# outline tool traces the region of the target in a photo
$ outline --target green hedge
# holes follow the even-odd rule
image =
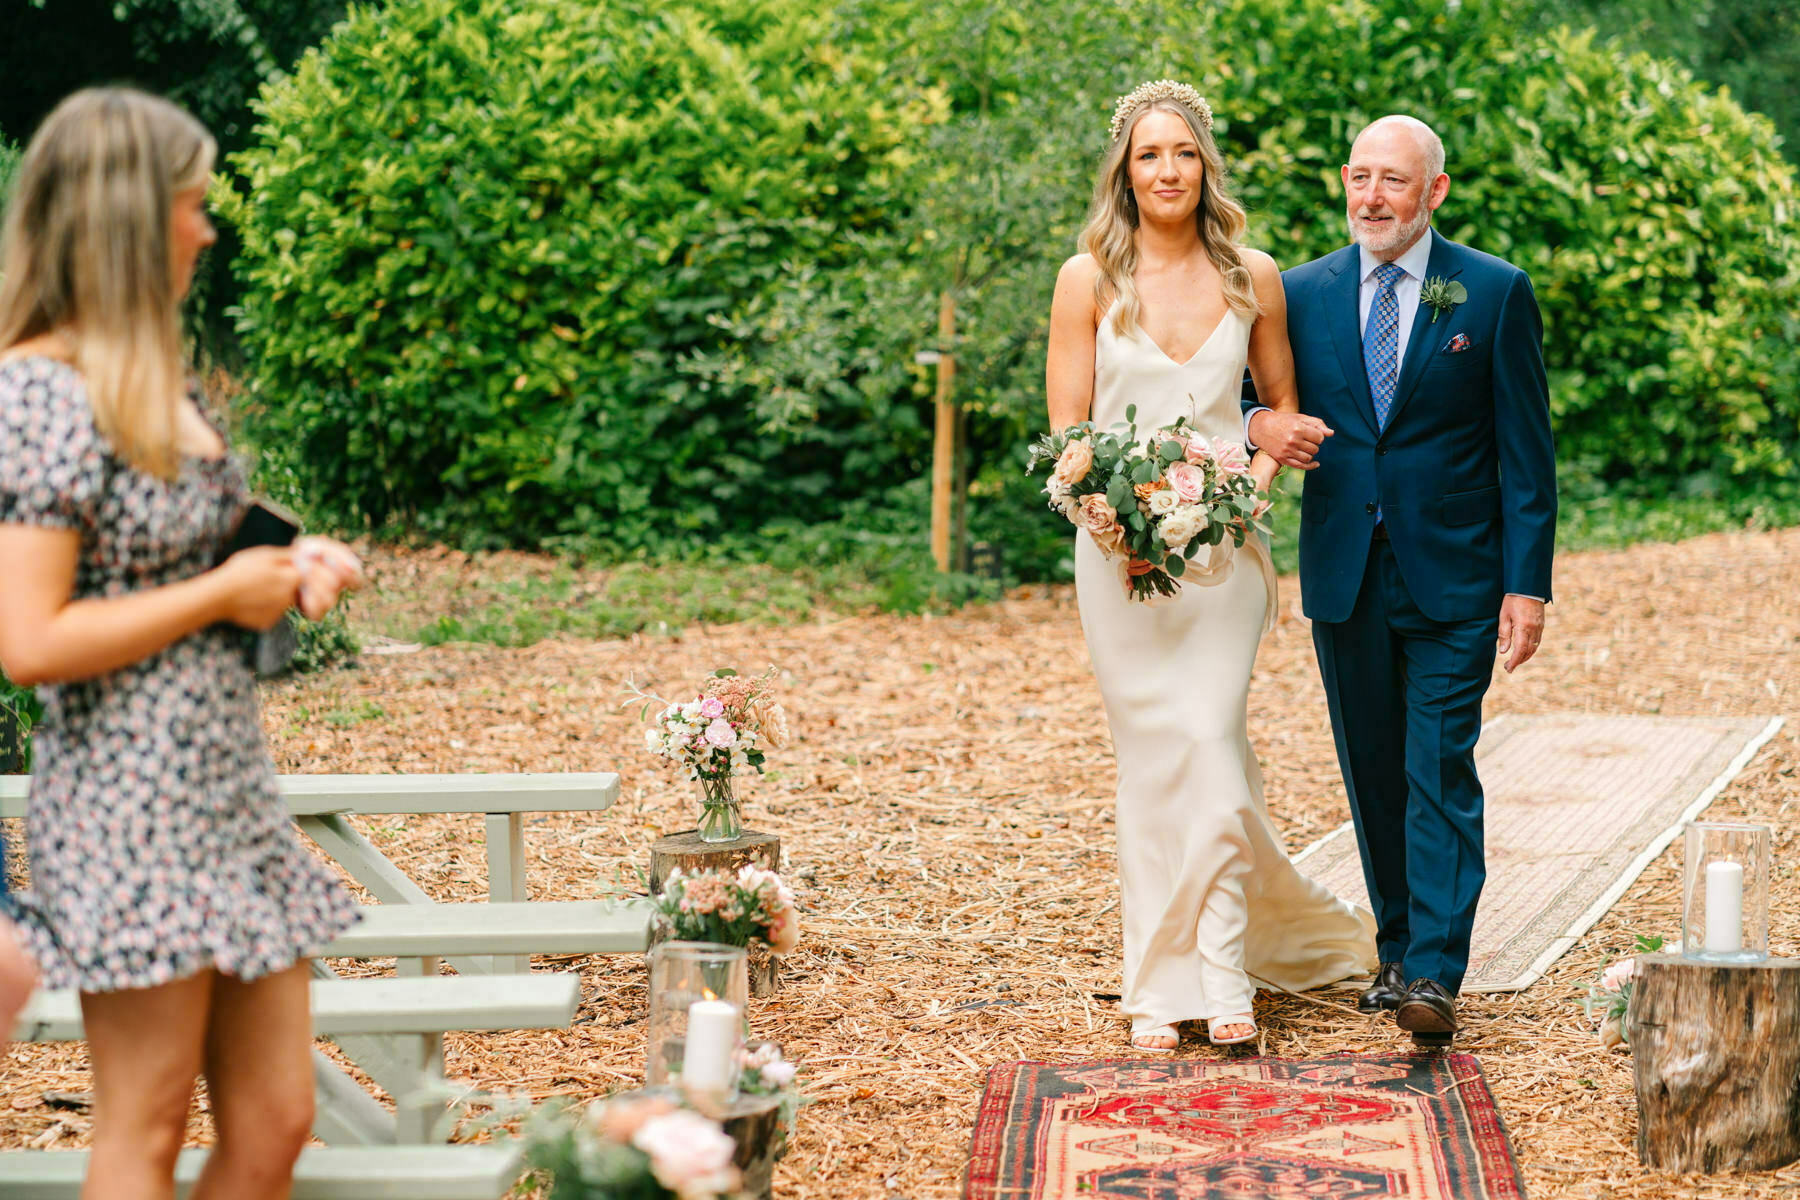
[[[2,211],[10,195],[13,176],[17,169],[22,152],[19,148],[0,137],[0,211]]]
[[[1169,38],[1163,48],[1172,72],[1195,77],[1215,98],[1222,138],[1252,215],[1252,236],[1289,266],[1345,243],[1339,168],[1354,130],[1385,111],[1411,112],[1433,124],[1445,139],[1453,188],[1436,224],[1449,236],[1513,261],[1531,274],[1544,311],[1560,457],[1575,471],[1607,479],[1651,482],[1666,475],[1788,473],[1800,440],[1800,360],[1795,353],[1796,314],[1800,312],[1800,200],[1793,167],[1780,157],[1772,126],[1671,64],[1624,53],[1563,29],[1522,39],[1501,4],[1421,0],[1297,0],[1275,12],[1259,0],[1221,0],[1203,40]],[[1195,57],[1198,44],[1238,47],[1232,55]]]
[[[430,0],[354,19],[267,98],[257,147],[238,159],[243,197],[226,207],[244,233],[242,331],[254,362],[255,435],[285,450],[320,516],[490,542],[570,541],[625,552],[756,529],[772,518],[824,521],[924,470],[930,375],[911,356],[934,342],[937,292],[959,295],[959,395],[973,407],[974,529],[1048,548],[1061,531],[980,512],[1017,499],[1011,456],[1040,421],[1049,287],[1079,224],[1113,95],[1145,77],[1188,77],[1210,96],[1254,240],[1291,266],[1344,243],[1340,165],[1356,128],[1387,111],[1416,112],[1445,134],[1454,186],[1438,227],[1530,270],[1542,301],[1561,457],[1568,477],[1660,488],[1670,476],[1756,479],[1789,470],[1800,444],[1796,183],[1767,123],[1673,67],[1561,31],[1523,37],[1499,0],[1224,0],[1195,9],[1157,0],[1020,14],[969,0],[928,8],[886,0],[764,3]]]
[[[234,159],[243,190],[221,206],[244,240],[238,269],[248,289],[238,329],[252,360],[251,413],[259,442],[287,449],[313,504],[327,517],[484,542],[573,541],[625,551],[757,524],[778,514],[832,515],[850,494],[919,471],[927,438],[911,397],[886,391],[839,396],[804,427],[764,433],[759,394],[704,369],[727,315],[749,307],[801,264],[830,271],[855,265],[854,238],[903,212],[910,132],[938,115],[930,97],[893,99],[875,59],[836,37],[828,9],[788,0],[547,0],[527,6],[495,0],[421,0],[376,13],[358,11],[265,98],[257,145]]]

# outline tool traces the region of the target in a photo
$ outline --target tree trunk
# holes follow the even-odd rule
[[[715,870],[734,872],[745,863],[755,862],[771,870],[777,870],[780,858],[780,840],[777,836],[746,829],[742,837],[728,842],[704,842],[695,829],[657,839],[652,848],[650,887],[652,893],[659,893],[670,872],[678,867],[685,875]]]
[[[1637,1145],[1643,1165],[1685,1172],[1756,1171],[1772,1169],[1800,1159],[1800,959],[1773,959],[1753,965],[1722,965],[1662,955],[1640,957],[1627,1019],[1640,1121]]]

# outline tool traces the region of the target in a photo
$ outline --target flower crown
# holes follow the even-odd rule
[[[1210,132],[1213,127],[1213,113],[1207,101],[1190,85],[1172,80],[1164,79],[1144,84],[1117,100],[1110,126],[1111,140],[1116,141],[1123,130],[1128,119],[1139,107],[1163,100],[1174,101],[1188,108],[1198,116],[1204,129]]]

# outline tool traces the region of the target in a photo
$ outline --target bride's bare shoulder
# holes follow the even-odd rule
[[[1101,273],[1101,269],[1093,255],[1085,252],[1074,255],[1067,259],[1059,270],[1057,284],[1059,290],[1068,287],[1085,287],[1091,290],[1094,283]]]

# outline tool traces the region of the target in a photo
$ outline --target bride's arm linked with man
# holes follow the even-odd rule
[[[1116,545],[1085,524],[1077,531],[1077,590],[1083,627],[1119,761],[1117,832],[1124,933],[1123,1002],[1137,1050],[1167,1053],[1179,1043],[1181,1021],[1205,1020],[1209,1039],[1224,1045],[1257,1036],[1250,999],[1257,984],[1298,991],[1374,970],[1358,1009],[1394,1015],[1418,1045],[1448,1046],[1458,1027],[1455,998],[1468,964],[1470,931],[1483,881],[1482,794],[1473,755],[1497,643],[1509,672],[1536,653],[1549,600],[1556,503],[1554,459],[1538,310],[1528,277],[1514,266],[1435,234],[1431,217],[1451,192],[1439,135],[1414,117],[1386,116],[1358,133],[1341,173],[1351,245],[1282,273],[1268,256],[1239,245],[1247,219],[1229,193],[1208,103],[1190,85],[1160,79],[1118,100],[1081,250],[1060,272],[1052,312],[1046,390],[1051,429],[1120,424],[1129,406],[1139,427],[1155,430],[1182,419],[1201,436],[1230,436],[1255,451],[1252,473],[1265,490],[1279,465],[1307,472],[1300,524],[1301,584],[1373,912],[1345,903],[1293,868],[1270,821],[1244,715],[1256,647],[1276,599],[1268,549],[1252,536],[1236,552],[1251,568],[1215,573],[1152,609],[1121,596],[1106,560]],[[1191,697],[1172,731],[1164,702],[1171,693]]]

